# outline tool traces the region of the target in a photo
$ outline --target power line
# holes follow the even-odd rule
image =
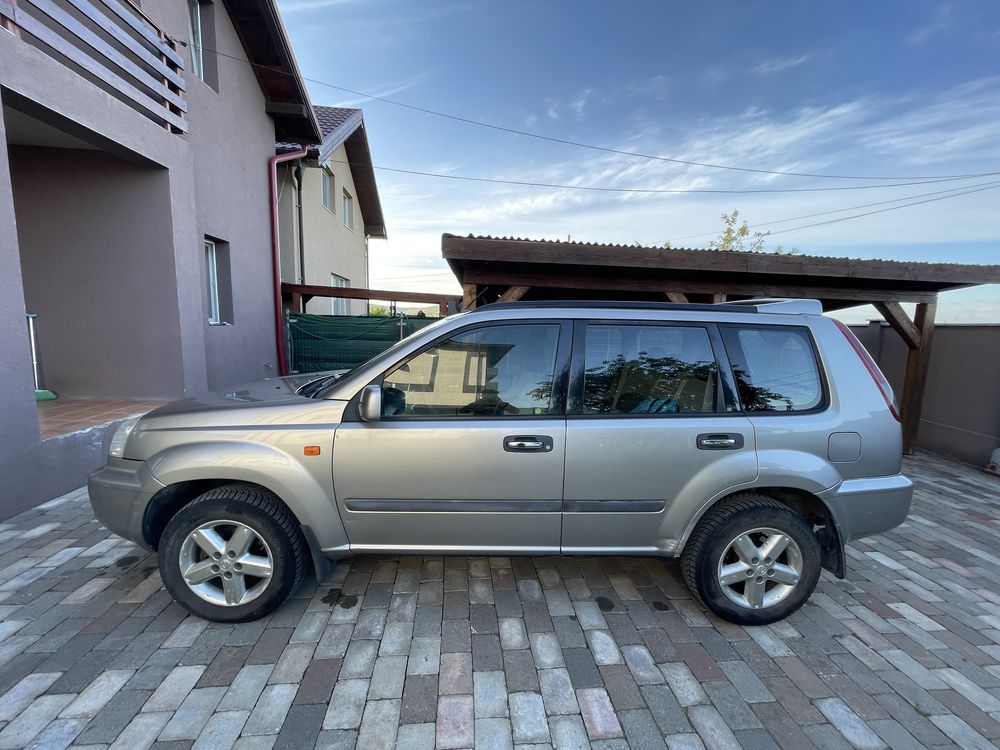
[[[375,170],[418,176],[480,183],[510,185],[514,186],[630,194],[757,194],[817,192],[828,192],[890,188],[958,181],[971,178],[961,177],[937,178],[897,183],[827,187],[795,188],[753,188],[731,189],[700,188],[668,189],[646,188],[626,188],[576,185],[467,176],[375,165],[369,165]],[[331,162],[345,164],[352,166],[370,166],[366,163],[332,159]]]
[[[302,80],[374,101],[470,125],[482,127],[500,132],[581,148],[619,155],[684,165],[748,173],[828,179],[846,179],[880,181],[899,180],[931,180],[968,179],[1000,175],[1000,171],[957,175],[909,176],[874,176],[846,175],[800,172],[744,167],[676,158],[606,147],[573,140],[540,134],[430,109],[359,91],[310,77],[300,76]],[[277,73],[293,77],[292,73],[270,66],[201,46],[202,51],[239,61]],[[182,40],[173,41],[186,45]]]
[[[962,187],[913,195],[899,198],[869,203],[782,219],[754,223],[752,228],[784,223],[876,206],[894,203],[963,190],[982,187],[1000,186],[1000,181],[981,183],[974,185],[967,185]],[[678,242],[690,239],[719,235],[719,230],[694,234],[669,239],[670,242]]]
[[[826,225],[901,209],[909,207],[938,201],[993,189],[1000,187],[1000,182],[986,187],[981,187],[951,194],[891,207],[869,212],[829,220],[778,231],[772,232],[770,236],[788,233],[810,228]]]

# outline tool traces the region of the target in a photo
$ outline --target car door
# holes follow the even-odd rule
[[[447,335],[390,368],[376,382],[382,385],[382,418],[376,422],[344,421],[335,434],[333,470],[336,497],[352,550],[507,552],[558,552],[559,544],[565,441],[565,398],[572,324],[550,319],[473,324]]]
[[[681,513],[685,521],[719,490],[753,480],[757,472],[754,433],[749,419],[735,412],[731,383],[720,372],[717,355],[724,351],[714,325],[679,322],[577,321],[569,392],[562,546],[563,553],[618,552],[627,554],[673,552],[683,531],[670,512],[678,502],[691,510]]]

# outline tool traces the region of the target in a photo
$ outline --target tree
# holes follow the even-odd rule
[[[385,317],[389,317],[390,313],[389,309],[385,306],[381,305],[371,305],[368,312],[369,316]]]
[[[767,251],[765,242],[770,232],[751,231],[748,224],[744,219],[740,224],[739,217],[739,211],[734,209],[730,214],[723,213],[721,217],[724,227],[719,238],[709,243],[709,248],[725,252],[745,252],[758,253]],[[785,249],[780,243],[772,252],[779,255],[786,254],[794,254],[798,252],[797,248]]]

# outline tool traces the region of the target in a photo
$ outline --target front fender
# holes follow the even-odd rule
[[[270,445],[234,440],[207,440],[170,447],[150,457],[147,462],[151,475],[164,485],[193,480],[227,480],[257,484],[273,492],[288,506],[300,523],[312,530],[320,547],[327,552],[348,551],[348,539],[334,501],[330,467],[330,454],[332,450],[332,434],[327,429],[319,457],[310,457],[301,462],[287,451]],[[300,451],[303,442],[321,444],[310,436],[304,440],[301,432],[295,442]]]

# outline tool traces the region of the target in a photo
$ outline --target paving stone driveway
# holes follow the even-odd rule
[[[1000,735],[1000,479],[926,454],[906,462],[919,487],[913,513],[905,526],[878,540],[851,546],[849,581],[824,576],[809,604],[785,622],[751,630],[722,622],[691,602],[674,565],[640,558],[360,558],[338,565],[328,581],[309,585],[268,621],[224,627],[186,616],[161,587],[153,558],[103,531],[80,490],[0,524],[0,748],[38,747],[189,748],[502,748],[506,747],[685,748],[993,747]]]

